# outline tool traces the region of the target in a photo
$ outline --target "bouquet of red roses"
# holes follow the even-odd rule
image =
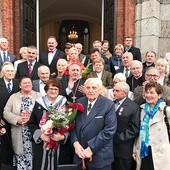
[[[45,113],[42,117],[40,121],[39,126],[44,134],[49,135],[54,134],[52,133],[57,132],[63,135],[73,129],[74,125],[74,123],[77,113],[77,111],[83,112],[84,110],[83,105],[82,105],[79,103],[72,103],[68,102],[68,106],[56,107],[56,108],[52,106],[49,107],[48,112]],[[54,141],[51,138],[50,142],[46,142],[44,146],[47,150],[49,150],[56,151],[58,148],[58,143]]]

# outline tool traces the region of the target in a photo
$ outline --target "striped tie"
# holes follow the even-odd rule
[[[8,93],[11,93],[12,89],[11,91],[11,85],[10,81],[7,85],[7,89]]]

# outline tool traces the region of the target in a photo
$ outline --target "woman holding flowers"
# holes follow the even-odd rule
[[[4,119],[11,124],[11,134],[13,150],[14,150],[13,163],[17,168],[17,170],[32,170],[32,147],[30,139],[31,135],[30,131],[29,131],[27,123],[29,119],[36,99],[40,97],[40,93],[36,92],[32,90],[32,83],[30,78],[28,77],[23,77],[19,80],[19,84],[21,91],[13,94],[8,100],[4,109]]]
[[[64,96],[59,95],[61,88],[60,82],[58,80],[54,79],[50,79],[46,84],[45,88],[46,94],[46,95],[38,99],[35,104],[29,123],[30,130],[32,134],[33,139],[33,152],[34,156],[33,161],[33,169],[36,170],[56,170],[57,168],[57,164],[67,164],[72,163],[72,152],[71,145],[68,138],[69,138],[69,127],[63,131],[59,133],[58,129],[56,127],[61,123],[63,128],[63,124],[67,125],[67,122],[65,122],[65,117],[63,117],[62,116],[65,105],[67,100]],[[58,119],[62,121],[57,121],[53,121],[56,120]],[[60,118],[62,117],[62,120]]]

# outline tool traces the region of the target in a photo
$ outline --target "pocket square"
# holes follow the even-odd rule
[[[97,119],[102,118],[103,118],[103,116],[97,116],[94,118],[99,118]]]

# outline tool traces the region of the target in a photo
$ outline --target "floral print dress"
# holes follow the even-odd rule
[[[19,155],[15,154],[14,157],[14,161],[13,159],[14,166],[18,167],[17,168],[17,170],[32,170],[32,162],[33,158],[32,153],[32,145],[30,140],[31,138],[31,134],[29,130],[27,125],[23,125],[22,127],[22,131],[23,147],[23,155]],[[29,110],[27,111],[32,112],[33,106],[32,100],[28,97],[22,97],[21,103],[21,107],[20,109],[21,113],[25,110]]]

